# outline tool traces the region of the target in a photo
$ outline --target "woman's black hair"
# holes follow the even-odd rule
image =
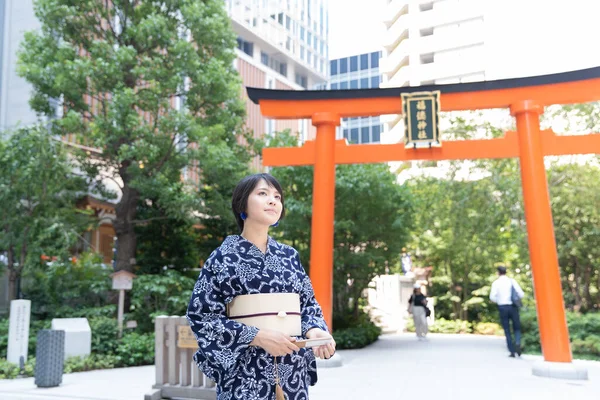
[[[244,226],[244,221],[241,217],[240,214],[247,211],[248,198],[261,179],[264,179],[270,187],[275,188],[281,196],[282,209],[280,221],[285,215],[284,195],[280,184],[272,175],[265,173],[260,173],[244,177],[239,183],[238,183],[233,192],[232,199],[232,210],[238,226],[241,232]]]

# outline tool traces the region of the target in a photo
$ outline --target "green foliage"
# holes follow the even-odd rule
[[[85,357],[70,357],[65,360],[63,368],[63,373],[68,373],[89,371],[99,369],[108,369],[118,367],[118,357],[111,354],[92,354]]]
[[[78,239],[78,234],[89,222],[88,216],[83,211],[75,209],[75,201],[88,190],[85,180],[75,175],[72,164],[62,143],[58,141],[42,126],[19,129],[9,134],[9,139],[5,142],[0,142],[0,218],[0,250],[7,252],[7,267],[10,280],[9,299],[16,298],[15,283],[25,271],[39,265],[40,255],[46,254],[64,258],[68,256],[68,248]]]
[[[482,335],[492,335],[499,336],[504,335],[504,331],[501,325],[497,323],[489,322],[481,322],[475,324],[473,330],[474,333]]]
[[[185,276],[173,270],[169,270],[159,275],[142,275],[137,278],[131,292],[131,311],[128,318],[137,321],[139,331],[145,333],[154,332],[154,324],[153,317],[157,315],[184,315],[189,302],[191,292],[196,279]]]
[[[381,329],[369,320],[362,322],[356,326],[334,330],[333,333],[334,340],[336,341],[336,349],[342,350],[343,349],[355,349],[362,348],[376,341],[381,333]]]
[[[0,356],[0,380],[5,379],[13,379],[19,376],[26,377],[30,377],[34,376],[35,372],[35,358],[29,358],[25,364],[22,372],[18,365],[9,362],[4,358]]]
[[[91,345],[92,353],[103,354],[114,354],[117,348],[118,326],[118,322],[116,318],[101,317],[89,318],[89,323],[92,334],[92,340]]]
[[[118,361],[118,366],[130,366],[149,365],[154,364],[154,348],[155,346],[154,333],[142,334],[133,332],[123,336],[119,342],[115,353]]]
[[[55,116],[51,100],[60,99],[59,106],[65,109],[64,115],[52,121],[53,133],[62,136],[73,133],[83,145],[101,150],[101,156],[91,158],[83,151],[74,151],[81,168],[92,178],[95,187],[114,198],[118,193],[110,193],[104,186],[105,180],[112,180],[120,194],[114,225],[117,238],[116,269],[134,270],[136,257],[135,226],[148,224],[148,217],[138,218],[137,209],[140,203],[150,201],[159,208],[158,215],[149,218],[193,220],[195,215],[223,216],[210,209],[213,198],[197,190],[207,185],[226,196],[228,185],[245,171],[251,156],[240,143],[240,136],[253,145],[252,137],[243,128],[244,104],[240,96],[241,81],[234,68],[236,38],[222,1],[173,0],[168,2],[134,2],[123,0],[99,3],[95,0],[38,0],[35,4],[35,14],[41,25],[40,29],[26,33],[19,54],[19,73],[33,86],[32,109],[44,115]],[[219,188],[219,178],[225,178],[225,188]],[[220,164],[217,172],[210,171],[214,164]],[[217,173],[217,179],[207,175]]]
[[[199,231],[194,227],[192,219],[166,218],[166,211],[153,202],[150,206],[141,201],[138,210],[138,218],[150,221],[146,224],[136,226],[137,244],[137,274],[160,274],[166,269],[174,269],[182,272],[193,268],[197,268],[200,260],[200,252],[198,247],[199,237]]]
[[[455,334],[472,333],[473,329],[472,325],[469,321],[459,320],[447,320],[440,318],[441,319],[436,319],[433,325],[429,327],[429,332],[434,333],[451,333]]]
[[[8,337],[9,325],[9,319],[0,319],[0,359],[8,357],[7,356]]]
[[[114,306],[107,306],[106,303],[112,300],[114,293],[111,289],[111,279],[109,275],[113,272],[111,268],[101,263],[101,258],[98,254],[90,252],[81,254],[74,263],[70,259],[38,264],[31,268],[24,277],[23,290],[27,298],[32,301],[32,315],[39,319],[45,319],[73,317],[91,317],[95,314],[108,314],[111,310],[115,311]]]
[[[561,268],[562,286],[564,290],[565,303],[569,309],[577,311],[591,311],[600,309],[600,206],[600,192],[598,188],[600,184],[600,167],[590,164],[566,164],[553,166],[548,172],[555,234],[558,250],[559,264]]]
[[[597,333],[600,332],[600,313],[593,313],[583,314],[572,312],[567,312],[567,322],[573,355],[578,358],[582,356],[600,357],[600,338]],[[527,352],[540,352],[541,348],[538,323],[535,310],[530,309],[521,313],[522,339]]]

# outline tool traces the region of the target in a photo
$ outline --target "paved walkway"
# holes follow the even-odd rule
[[[428,342],[420,342],[411,334],[398,335],[383,335],[379,341],[365,349],[340,351],[344,364],[342,368],[319,369],[319,383],[310,392],[311,400],[435,399],[454,400],[482,399],[489,400],[523,400],[540,399],[551,400],[595,399],[600,398],[600,362],[575,361],[577,364],[587,366],[590,381],[566,381],[535,377],[531,373],[531,364],[541,357],[525,356],[521,359],[508,359],[503,338],[463,335],[432,335]],[[0,381],[0,400],[141,400],[152,386],[154,377],[154,366],[142,367],[74,373],[63,376],[63,384],[58,388],[41,389],[36,387],[33,378]]]

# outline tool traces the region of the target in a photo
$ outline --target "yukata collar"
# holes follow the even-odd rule
[[[278,243],[272,237],[268,235],[266,250],[266,251],[263,256],[274,253],[278,248]],[[240,234],[238,236],[238,245],[242,242],[248,243],[253,247],[257,249],[258,251],[262,253],[262,251],[253,243],[249,240],[245,238]]]

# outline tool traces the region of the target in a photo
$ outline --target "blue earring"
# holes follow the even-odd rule
[[[278,221],[274,224],[270,226],[272,227],[277,227],[279,225],[279,221]]]
[[[240,214],[240,218],[243,220],[246,220],[247,218],[247,214],[245,212],[241,212]]]

